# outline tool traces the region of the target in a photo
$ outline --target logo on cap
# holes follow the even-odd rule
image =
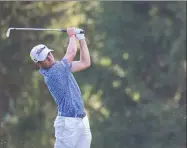
[[[35,53],[39,55],[45,48],[45,45],[44,47],[39,49],[39,50]]]

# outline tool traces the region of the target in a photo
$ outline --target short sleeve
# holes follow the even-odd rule
[[[65,67],[66,68],[70,71],[71,71],[72,65],[73,64],[66,59],[68,58],[63,58],[61,61],[62,63]]]

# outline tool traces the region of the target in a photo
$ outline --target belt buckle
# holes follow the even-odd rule
[[[74,117],[77,118],[78,116],[76,113]]]

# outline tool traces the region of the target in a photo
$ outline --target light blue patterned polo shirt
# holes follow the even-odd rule
[[[84,104],[83,101],[80,89],[71,71],[71,65],[72,64],[68,63],[67,59],[63,59],[60,61],[56,61],[56,62],[53,66],[48,69],[42,69],[42,68],[39,70],[40,72],[44,77],[45,82],[48,88],[56,103],[57,104],[58,112],[60,112],[62,116],[69,117],[74,117],[77,115],[81,114],[85,114]]]

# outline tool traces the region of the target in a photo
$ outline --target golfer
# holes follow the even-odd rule
[[[69,37],[69,44],[65,55],[60,61],[56,61],[51,53],[53,50],[47,48],[45,45],[41,44],[33,47],[30,53],[31,59],[40,67],[39,71],[44,77],[45,82],[47,86],[57,105],[58,114],[54,122],[55,134],[56,139],[54,147],[57,148],[90,148],[92,137],[88,117],[87,117],[80,89],[72,73],[80,71],[85,69],[89,67],[91,63],[90,60],[90,56],[84,34],[77,33],[84,30],[77,28],[73,27],[67,29],[67,33]],[[77,47],[76,40],[79,40],[80,46],[80,61],[74,61],[74,57],[76,56],[77,51]]]

